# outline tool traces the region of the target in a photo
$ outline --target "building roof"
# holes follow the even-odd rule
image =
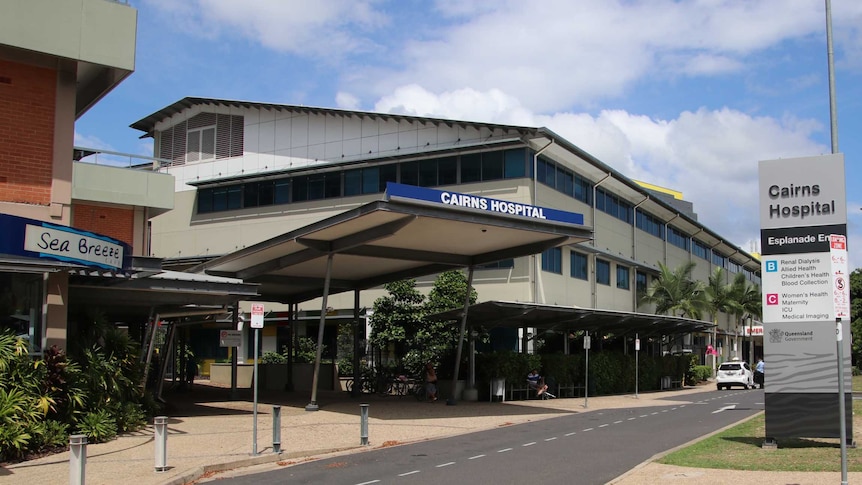
[[[503,301],[488,301],[471,305],[467,311],[467,324],[474,327],[481,326],[486,329],[499,328],[536,328],[547,331],[587,331],[591,333],[610,334],[637,334],[641,337],[657,336],[709,331],[717,325],[708,322],[673,316],[620,311]],[[463,309],[459,308],[426,317],[438,321],[461,320],[463,313]]]
[[[644,210],[690,235],[695,236],[708,247],[719,251],[729,259],[756,274],[760,272],[760,261],[703,224],[686,212],[655,195],[635,181],[621,173],[547,128],[518,126],[383,113],[244,101],[196,97],[186,97],[129,125],[133,128],[144,132],[144,137],[152,136],[157,123],[194,106],[205,105],[270,110],[285,110],[323,115],[407,121],[423,124],[427,123],[504,130],[519,134],[523,143],[553,159],[570,159],[566,154],[573,154],[585,162],[577,166],[578,174],[596,185],[608,189],[637,208]],[[644,267],[654,267],[654,262],[643,261]]]

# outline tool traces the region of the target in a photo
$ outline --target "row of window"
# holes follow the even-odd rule
[[[305,175],[290,176],[272,180],[248,182],[233,185],[198,189],[197,211],[202,214],[216,212],[384,192],[388,181],[424,187],[440,186],[532,176],[532,159],[534,152],[520,148],[410,161]],[[645,211],[635,210],[631,204],[601,187],[595,190],[595,208],[655,236],[687,251],[691,250],[694,255],[734,272],[743,269],[723,256]],[[537,181],[586,204],[591,204],[593,191],[590,182],[546,157],[538,156],[536,168]]]
[[[206,213],[359,195],[385,192],[386,182],[398,182],[409,185],[427,187],[526,177],[528,173],[527,149],[513,149],[413,161],[362,168],[286,177],[272,180],[248,182],[227,186],[198,189],[198,213]]]
[[[558,247],[546,250],[542,253],[541,266],[542,270],[562,275],[562,248]],[[570,276],[577,279],[588,280],[588,255],[574,251],[570,251]],[[609,261],[596,258],[596,283],[606,285],[611,285],[611,265]],[[630,269],[624,265],[616,264],[616,288],[630,290]],[[643,275],[643,290],[646,286],[646,275],[637,271],[638,278]],[[636,283],[640,286],[640,278]]]

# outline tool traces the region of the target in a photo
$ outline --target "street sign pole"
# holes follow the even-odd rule
[[[635,368],[636,372],[635,379],[635,398],[638,398],[638,383],[639,365],[639,361],[640,341],[637,332],[635,338]]]
[[[264,325],[264,305],[259,303],[253,303],[251,311],[251,326],[254,330],[254,357],[253,380],[253,416],[252,455],[257,455],[257,430],[258,398],[258,371],[259,349],[259,331]]]
[[[585,358],[585,389],[584,387],[585,397],[584,408],[588,408],[588,401],[589,387],[588,383],[589,379],[589,351],[591,344],[589,332],[585,332],[584,340]]]

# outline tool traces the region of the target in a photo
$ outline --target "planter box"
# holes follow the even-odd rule
[[[210,365],[210,383],[217,385],[227,387],[231,386],[231,363],[215,363]],[[252,388],[253,364],[237,364],[237,388]]]
[[[282,391],[286,389],[288,381],[288,364],[258,364],[259,378],[259,389],[274,391]]]

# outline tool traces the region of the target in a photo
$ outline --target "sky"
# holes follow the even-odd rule
[[[678,190],[693,204],[700,222],[748,252],[759,252],[758,161],[813,156],[832,153],[825,0],[810,0],[408,0],[128,0],[138,11],[136,71],[76,122],[75,145],[152,157],[152,141],[128,125],[185,97],[193,96],[424,116],[548,128],[630,178]],[[845,155],[850,268],[862,267],[862,109],[862,1],[831,0],[839,152]]]

